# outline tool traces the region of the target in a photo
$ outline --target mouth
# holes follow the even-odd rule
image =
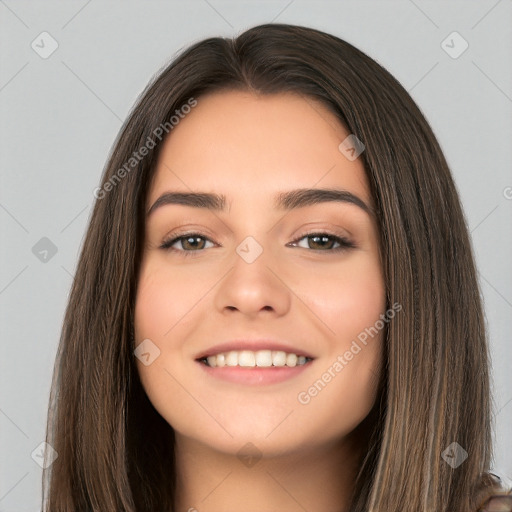
[[[299,353],[289,352],[278,350],[259,350],[255,351],[247,350],[233,350],[222,352],[212,355],[201,357],[196,360],[210,368],[236,367],[249,369],[254,368],[262,369],[267,368],[293,368],[299,366],[304,366],[313,360],[313,358]]]
[[[305,353],[298,349],[286,345],[270,342],[234,342],[211,348],[194,359],[201,369],[211,378],[240,385],[263,386],[275,384],[289,380],[306,370],[311,365],[315,358],[310,354]]]

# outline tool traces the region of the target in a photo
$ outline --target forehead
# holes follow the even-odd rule
[[[220,91],[197,98],[197,105],[176,124],[163,143],[148,198],[148,203],[152,203],[160,194],[169,190],[190,191],[217,191],[236,201],[268,201],[279,192],[296,188],[343,188],[356,194],[371,205],[365,172],[361,159],[350,160],[339,150],[339,145],[350,134],[332,112],[318,100],[292,93],[261,95],[243,91]]]

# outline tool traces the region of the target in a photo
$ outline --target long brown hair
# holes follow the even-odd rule
[[[146,196],[161,145],[160,140],[134,165],[128,163],[162,125],[172,138],[169,119],[193,97],[200,103],[202,94],[218,90],[250,90],[259,94],[291,92],[322,101],[365,146],[362,156],[377,211],[387,304],[401,303],[403,310],[388,326],[385,341],[385,361],[381,392],[373,412],[366,456],[362,459],[350,511],[404,512],[475,511],[491,460],[491,422],[488,351],[479,286],[465,218],[448,165],[427,121],[402,85],[370,57],[343,40],[312,28],[270,23],[249,29],[235,38],[208,38],[187,48],[151,81],[126,120],[109,157],[82,249],[62,329],[48,412],[47,441],[59,454],[43,475],[43,498],[49,511],[172,511],[175,491],[174,431],[152,406],[140,383],[134,360],[134,341],[131,337],[136,286],[143,245]],[[456,468],[441,456],[450,445],[467,453],[467,459]]]

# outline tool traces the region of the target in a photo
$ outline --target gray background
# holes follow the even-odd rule
[[[512,390],[511,382],[512,274],[511,270],[512,125],[511,51],[512,47],[512,0],[447,2],[437,1],[246,1],[196,0],[192,1],[48,2],[0,0],[1,69],[0,74],[0,161],[1,165],[0,218],[2,263],[0,269],[0,297],[2,336],[0,419],[1,446],[0,511],[39,511],[41,468],[31,456],[44,437],[50,379],[66,303],[80,247],[94,200],[92,193],[98,182],[110,147],[131,106],[152,75],[181,48],[204,37],[218,35],[231,36],[250,26],[271,21],[306,25],[335,34],[371,55],[405,86],[430,121],[452,169],[463,202],[476,253],[491,342],[496,423],[496,471],[512,477]],[[452,59],[441,43],[455,30],[469,43],[467,51]],[[46,31],[58,42],[58,49],[45,60],[31,48],[32,41],[49,50],[49,39],[41,43],[41,32]],[[31,250],[45,236],[58,248],[43,261]],[[461,41],[447,39],[453,53],[461,49]]]

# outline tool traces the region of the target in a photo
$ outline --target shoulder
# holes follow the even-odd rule
[[[480,483],[476,494],[478,506],[477,512],[512,512],[512,488],[509,480],[494,473],[486,473]]]

